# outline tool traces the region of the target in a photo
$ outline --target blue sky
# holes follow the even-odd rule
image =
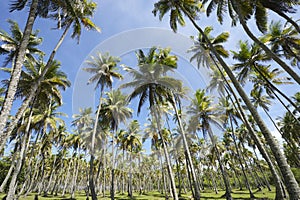
[[[131,31],[135,29],[152,28],[161,28],[166,30],[170,30],[168,22],[168,13],[163,21],[159,21],[158,17],[154,17],[152,13],[153,5],[156,1],[150,0],[145,1],[137,0],[104,0],[98,1],[98,8],[93,20],[101,29],[101,33],[90,31],[83,31],[80,40],[80,44],[77,44],[77,41],[67,37],[58,52],[55,58],[62,63],[62,70],[67,73],[69,79],[72,83],[72,87],[63,93],[64,105],[61,110],[70,116],[66,121],[69,126],[73,112],[72,107],[73,103],[72,96],[77,73],[80,72],[80,67],[82,67],[84,62],[97,46],[112,38],[122,34],[127,31]],[[55,22],[39,18],[35,24],[34,29],[40,30],[39,36],[44,38],[41,48],[48,56],[62,32],[58,30],[50,30],[55,27]],[[231,28],[231,21],[225,22],[221,27],[216,21],[214,17],[207,18],[202,14],[199,23],[202,26],[207,26],[214,25],[214,30],[213,35],[216,35],[223,31],[230,31],[230,36],[229,41],[226,46],[231,49],[235,49],[238,40],[248,38],[239,28]],[[4,30],[8,31],[8,25],[5,20],[9,18],[18,21],[21,27],[23,27],[28,13],[24,11],[8,13],[8,1],[0,1],[0,28]],[[187,23],[185,27],[179,27],[178,33],[188,37],[192,35],[198,35],[187,19]],[[180,74],[194,86],[197,82],[200,76],[191,76],[195,73],[184,74],[182,70],[178,72]],[[276,106],[271,109],[271,116],[277,116],[283,112],[281,107]],[[154,38],[160,39],[154,35],[145,34],[136,36],[143,40],[147,41]],[[123,58],[128,60],[132,59],[133,53],[129,53],[123,52]],[[289,87],[284,87],[283,91],[290,95],[294,93]],[[132,41],[124,41],[123,45],[131,45]],[[183,61],[179,61],[185,65],[191,65]],[[1,64],[4,56],[0,56],[0,62]],[[1,71],[0,77],[2,80],[3,76]],[[253,30],[257,29],[252,24]],[[116,43],[114,48],[119,48]],[[271,126],[269,130],[275,130]],[[175,45],[179,41],[174,41]],[[202,82],[199,87],[203,87]],[[84,98],[93,98],[89,97],[84,96]]]

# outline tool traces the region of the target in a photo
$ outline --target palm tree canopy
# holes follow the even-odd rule
[[[96,56],[92,56],[91,55],[90,60],[86,61],[86,62],[89,67],[85,68],[82,69],[94,75],[89,79],[88,84],[95,83],[96,83],[95,89],[99,87],[100,87],[101,91],[103,91],[105,87],[113,88],[112,87],[113,81],[113,78],[122,78],[122,75],[117,72],[117,63],[120,62],[120,59],[116,57],[112,56],[111,56],[107,53],[101,54],[99,51]]]
[[[142,50],[137,51],[138,63],[139,70],[130,67],[124,66],[124,70],[128,72],[133,76],[134,80],[125,84],[121,85],[121,88],[134,88],[134,91],[128,96],[129,100],[139,96],[140,98],[138,105],[138,114],[139,114],[143,105],[147,99],[149,100],[150,108],[160,102],[164,102],[165,99],[169,98],[171,91],[175,93],[179,93],[182,89],[182,82],[179,81],[171,77],[167,76],[167,72],[171,72],[175,68],[177,67],[177,57],[169,54],[171,49],[159,49],[155,47],[150,49],[147,57]]]
[[[9,19],[7,20],[10,25],[10,29],[11,35],[10,35],[6,32],[2,30],[0,30],[0,42],[2,42],[2,45],[0,45],[0,55],[7,55],[4,61],[3,66],[3,67],[7,65],[8,63],[12,62],[15,57],[22,38],[23,37],[23,33],[18,24],[18,23],[12,20]],[[29,42],[26,49],[25,56],[25,60],[32,61],[30,62],[35,62],[36,60],[34,56],[32,55],[34,54],[42,56],[44,55],[44,52],[38,49],[37,46],[41,44],[43,39],[37,36],[39,31],[32,32],[29,38]]]

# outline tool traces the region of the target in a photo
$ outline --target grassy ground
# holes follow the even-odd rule
[[[144,195],[140,195],[136,193],[134,193],[134,199],[137,200],[161,200],[165,199],[163,195],[157,192],[150,192]],[[273,200],[275,197],[275,190],[273,187],[273,189],[270,193],[267,189],[263,189],[262,191],[253,191],[256,198],[256,200]],[[219,194],[215,194],[214,192],[210,191],[202,191],[201,194],[201,199],[206,200],[222,200],[226,199],[221,197],[224,193],[224,191],[220,191]],[[232,193],[233,198],[238,200],[250,200],[248,191],[244,190],[240,191],[241,190],[233,190]],[[39,196],[38,199],[41,200],[69,200],[70,196],[63,197],[57,196],[51,196],[45,197]],[[130,199],[125,195],[116,194],[115,199],[119,200],[123,200]],[[85,194],[83,193],[79,193],[75,196],[77,200],[86,200]],[[19,200],[33,200],[35,195],[36,194],[31,194],[25,198],[21,197],[20,196]],[[181,198],[179,199],[183,200],[186,200],[191,199],[191,194],[183,194]],[[111,198],[107,197],[103,198],[104,197],[99,196],[98,199],[101,200],[108,200]],[[4,198],[4,194],[0,194],[0,199]]]

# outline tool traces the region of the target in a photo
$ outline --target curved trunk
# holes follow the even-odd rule
[[[23,140],[21,144],[21,148],[18,161],[17,162],[10,182],[9,189],[7,196],[7,200],[11,200],[15,199],[15,193],[17,186],[17,179],[19,174],[20,174],[23,164],[25,160],[26,152],[26,150],[27,138],[29,141],[30,137],[30,133],[29,131],[25,131],[23,138]],[[31,116],[28,117],[31,118]],[[29,122],[28,124],[30,124]]]
[[[20,42],[19,48],[18,49],[16,53],[15,64],[13,64],[14,68],[10,78],[10,80],[6,95],[1,109],[0,118],[0,150],[2,150],[6,142],[7,137],[4,131],[12,106],[17,88],[21,74],[22,68],[24,61],[25,56],[27,47],[29,42],[29,40],[36,17],[36,14],[38,6],[38,0],[32,0],[31,2],[29,14],[27,20],[25,27],[23,36]]]
[[[67,173],[65,179],[62,193],[62,197],[66,196],[65,195],[66,190],[68,183],[68,181],[70,173],[71,163],[69,163],[68,166]]]
[[[197,24],[191,15],[183,9],[193,24],[206,41],[210,49],[216,57],[219,62],[227,74],[238,92],[248,108],[260,129],[270,147],[272,152],[274,155],[282,174],[284,178],[284,181],[291,199],[292,200],[300,199],[300,189],[298,184],[283,154],[280,149],[279,145],[273,137],[272,133],[268,129],[266,125],[251,102],[246,93],[243,89],[240,84],[235,77],[233,73],[229,67],[217,52],[201,28]],[[300,82],[300,76],[299,78],[299,84]]]
[[[0,117],[0,148],[1,150],[4,146],[8,137],[9,137],[21,118],[23,114],[35,97],[37,92],[38,88],[43,80],[45,75],[50,67],[54,59],[56,53],[63,41],[66,36],[71,24],[69,24],[64,31],[48,59],[48,60],[45,67],[37,81],[33,83],[28,96],[22,104],[20,108],[18,110],[15,116],[15,117],[9,125],[6,131],[2,133],[1,130],[1,123],[2,121]]]
[[[284,13],[279,11],[273,11],[276,13],[280,16],[284,18],[285,20],[291,24],[293,24],[291,25],[295,27],[294,28],[298,31],[296,32],[300,33],[300,28],[298,24],[288,16]],[[268,8],[268,6],[265,6],[264,4],[264,6]]]
[[[266,54],[282,67],[299,85],[300,83],[300,77],[295,71],[294,72],[290,66],[289,66],[283,61],[273,52],[263,43],[250,31],[245,21],[242,17],[241,18],[238,11],[238,13],[240,22],[243,28],[249,37],[264,50]]]
[[[225,76],[212,56],[211,57],[212,59],[216,65],[216,66],[220,72],[225,82],[229,89],[225,88],[225,89],[235,109],[239,114],[240,115],[242,120],[246,126],[248,131],[249,131],[251,137],[254,141],[259,150],[263,157],[266,161],[274,178],[275,182],[276,190],[276,195],[275,199],[277,200],[284,199],[285,195],[284,188],[282,187],[281,180],[274,165],[269,156],[269,155],[263,145],[259,138],[256,134],[250,123],[247,118],[242,107],[239,102],[239,100]],[[236,107],[232,98],[230,94],[232,94],[238,107],[239,108]]]

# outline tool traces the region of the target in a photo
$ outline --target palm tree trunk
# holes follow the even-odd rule
[[[38,6],[38,0],[32,0],[30,8],[29,13],[25,27],[23,36],[20,42],[19,48],[18,49],[16,53],[15,64],[13,64],[14,68],[12,73],[10,79],[9,85],[7,91],[0,114],[0,150],[2,150],[5,144],[7,139],[7,135],[4,131],[12,106],[17,88],[21,74],[22,68],[24,61],[25,56],[27,47],[29,42],[29,40],[36,17],[36,14]]]
[[[273,11],[276,13],[280,16],[284,18],[285,20],[291,24],[293,24],[291,25],[295,27],[294,28],[298,31],[296,32],[300,33],[300,28],[298,24],[288,16],[284,13],[280,11],[277,12]],[[268,8],[268,7],[264,5],[264,6]]]
[[[52,52],[47,62],[45,67],[37,81],[33,83],[28,96],[22,104],[20,108],[18,110],[14,118],[5,132],[2,135],[1,129],[1,125],[2,121],[0,121],[0,149],[3,149],[4,146],[8,137],[9,137],[21,118],[23,114],[33,100],[37,93],[38,88],[43,80],[45,75],[50,67],[52,63],[57,51],[61,45],[67,34],[71,24],[68,24]],[[0,118],[1,120],[1,115]]]
[[[53,175],[55,171],[55,167],[56,159],[57,158],[56,155],[55,155],[53,163],[51,170],[49,179],[48,184],[45,189],[44,194],[44,196],[47,196],[48,194],[48,190],[49,192],[50,188],[52,181]]]
[[[279,146],[273,137],[272,133],[268,129],[266,125],[252,104],[246,93],[243,89],[240,84],[236,79],[232,71],[221,57],[216,51],[212,44],[203,31],[197,24],[194,20],[192,16],[182,8],[193,24],[206,41],[210,49],[216,57],[219,62],[229,77],[238,92],[248,108],[260,129],[271,149],[274,155],[282,174],[284,178],[284,181],[291,199],[291,200],[295,200],[300,199],[300,189],[298,184],[287,162],[285,157],[281,151]],[[300,83],[300,76],[299,78],[299,85]]]
[[[91,150],[90,154],[91,154],[90,162],[89,179],[89,187],[91,191],[92,199],[93,200],[97,200],[97,195],[95,191],[94,176],[94,163],[95,155],[94,157],[95,151],[95,141],[97,130],[98,121],[101,108],[103,92],[103,88],[100,93],[99,103],[97,111],[95,118],[95,121],[93,129],[91,144]],[[104,186],[105,188],[105,185]]]
[[[231,188],[230,183],[228,179],[228,175],[224,167],[222,161],[221,163],[220,153],[217,147],[217,144],[214,144],[213,133],[210,126],[208,128],[208,133],[211,140],[213,144],[213,148],[214,148],[216,152],[216,156],[219,164],[219,167],[221,171],[223,179],[225,186],[226,191],[225,196],[227,200],[232,200],[231,192]]]
[[[160,109],[156,106],[154,107],[156,108],[155,111],[153,113],[157,124],[158,132],[162,140],[162,144],[165,158],[167,163],[167,167],[168,173],[169,176],[172,189],[172,195],[174,199],[174,200],[178,200],[178,196],[177,194],[175,182],[173,173],[172,171],[170,159],[166,144],[164,140],[164,138],[161,132],[161,130],[162,130],[160,126],[159,119],[161,119],[159,115],[160,115]]]
[[[254,161],[258,167],[263,177],[263,179],[269,191],[272,191],[270,185],[270,184],[263,170],[262,169],[260,164],[259,163],[258,155],[257,154],[254,146],[252,147],[253,149],[253,151],[255,155],[256,159],[255,161],[254,159]]]
[[[68,183],[68,181],[70,173],[71,163],[69,163],[68,166],[67,173],[65,179],[62,193],[62,197],[66,196],[65,195],[66,190]]]
[[[111,200],[114,200],[114,196],[115,190],[114,186],[115,182],[114,181],[115,175],[114,171],[115,173],[115,164],[114,149],[114,135],[113,133],[112,142],[112,162],[111,177],[111,188],[110,192]]]
[[[17,179],[19,174],[20,174],[24,161],[26,153],[26,149],[27,139],[30,139],[30,133],[25,131],[21,145],[21,148],[18,161],[17,161],[15,169],[10,182],[9,189],[7,196],[7,200],[14,200],[15,198],[15,192],[17,185]]]
[[[192,184],[194,189],[195,194],[194,197],[195,200],[200,200],[200,193],[199,184],[198,184],[196,175],[192,160],[190,152],[186,138],[185,132],[180,118],[176,104],[176,103],[173,93],[172,95],[173,107],[175,111],[175,112],[178,122],[180,128],[180,132],[183,140],[184,147],[186,154],[188,160],[190,164],[192,180]]]
[[[300,76],[292,70],[290,66],[289,66],[282,60],[273,52],[262,42],[252,33],[246,23],[246,22],[241,15],[239,5],[237,5],[234,3],[231,5],[236,5],[235,8],[235,9],[237,12],[239,19],[240,23],[247,34],[250,38],[264,50],[266,54],[281,66],[299,85],[300,83]]]
[[[11,173],[12,173],[15,166],[15,161],[17,153],[18,147],[19,147],[19,143],[18,141],[15,145],[12,158],[11,159],[11,164],[9,169],[5,178],[1,184],[0,189],[0,193],[4,192],[4,189],[6,185],[7,184],[10,177],[11,177]]]
[[[228,90],[226,87],[225,89],[231,101],[234,106],[236,111],[238,112],[247,128],[249,132],[251,137],[254,141],[259,150],[263,157],[266,161],[274,178],[275,182],[276,191],[276,195],[275,199],[278,200],[283,199],[285,198],[284,189],[282,186],[281,182],[282,182],[279,176],[275,167],[262,143],[250,124],[250,123],[245,115],[244,111],[242,107],[239,102],[239,100],[232,88],[219,66],[216,62],[212,56],[211,57],[221,74],[223,78],[223,79],[228,87]],[[236,107],[232,98],[230,94],[232,94],[238,107],[239,108]]]
[[[242,170],[245,180],[246,188],[247,186],[250,196],[250,198],[255,198],[250,186],[249,181],[245,172],[245,169],[241,159],[241,153],[236,141],[236,134],[235,136],[233,125],[231,116],[229,116],[229,118],[232,134],[231,136],[234,142],[235,147],[237,152],[238,160],[242,169]],[[244,162],[246,166],[246,162],[244,160]]]
[[[132,152],[130,152],[130,156],[129,154],[130,160],[129,172],[128,187],[128,196],[131,198],[129,199],[133,199],[132,188]]]

